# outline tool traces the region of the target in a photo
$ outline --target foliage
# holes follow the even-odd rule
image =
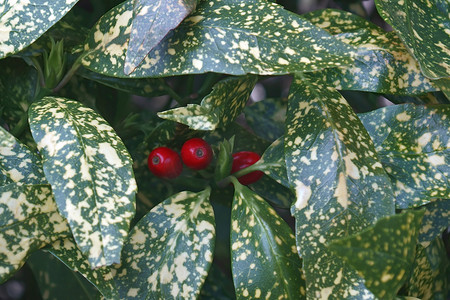
[[[450,184],[450,3],[444,0],[375,0],[377,12],[385,23],[384,28],[369,22],[377,13],[365,11],[361,1],[333,1],[333,7],[299,15],[292,1],[249,0],[183,1],[61,1],[19,0],[0,3],[0,281],[7,283],[25,263],[30,266],[43,299],[100,299],[390,299],[414,297],[425,299],[444,299],[449,296],[448,243]],[[176,178],[154,176],[148,169],[147,159],[153,148],[167,147],[178,156],[184,142],[199,136],[212,147],[213,160],[201,168],[184,168]],[[234,153],[248,150],[262,157],[259,161],[230,175]],[[256,171],[265,176],[246,187],[236,179]],[[385,31],[388,23],[394,31]]]

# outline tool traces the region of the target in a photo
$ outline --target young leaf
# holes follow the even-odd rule
[[[129,225],[135,213],[134,197],[136,190],[136,183],[133,175],[131,158],[121,140],[103,118],[92,110],[75,101],[63,98],[45,97],[40,101],[33,104],[29,110],[29,119],[31,131],[43,158],[44,172],[48,181],[51,185],[60,212],[67,219],[78,246],[89,259],[92,267],[98,267],[119,262],[122,245],[128,233]]]
[[[364,285],[364,281],[346,263],[332,255],[324,246],[331,241],[356,233],[376,222],[380,218],[394,213],[394,204],[391,184],[378,159],[375,149],[369,136],[355,114],[342,96],[334,89],[325,86],[320,82],[309,81],[306,75],[299,74],[291,86],[287,117],[287,129],[284,143],[286,164],[289,181],[296,192],[296,201],[290,209],[296,220],[296,230],[297,246],[303,259],[303,267],[305,272],[308,297],[340,299],[351,296],[355,298],[373,297]]]
[[[284,150],[284,135],[273,142],[266,150],[263,154],[260,160],[261,164],[266,164],[264,165],[271,166],[264,169],[264,173],[276,181],[280,184],[288,188],[291,188],[288,178],[286,167],[285,155]]]
[[[122,262],[117,271],[116,281],[122,299],[195,299],[200,293],[201,288],[206,278],[213,259],[215,232],[214,212],[209,202],[210,188],[199,193],[195,193],[186,191],[176,194],[154,207],[132,230],[122,252]]]
[[[234,136],[228,140],[226,139],[219,144],[219,152],[217,156],[217,160],[215,168],[215,180],[218,181],[230,175],[233,160],[232,156],[234,145]]]
[[[421,299],[448,299],[448,293],[450,286],[448,275],[448,269],[450,265],[444,243],[440,238],[436,238],[430,245],[425,248],[418,244],[413,267],[412,275],[407,283],[408,295],[420,298]]]
[[[0,8],[0,30],[2,33],[0,36],[0,58],[18,52],[33,42],[39,37],[61,18],[75,5],[78,0],[57,0],[44,3],[38,0],[19,0],[15,1],[4,1]]]
[[[249,0],[245,2],[230,0],[219,0],[211,2],[201,1],[193,14],[185,20],[150,52],[140,67],[130,75],[136,77],[154,77],[211,72],[241,75],[249,73],[256,74],[285,74],[301,71],[309,71],[345,65],[351,63],[355,48],[339,41],[307,21],[273,3],[261,0]],[[124,77],[123,67],[130,31],[132,12],[132,1],[126,1],[102,17],[92,30],[85,46],[89,53],[83,60],[83,64],[93,71],[116,77]]]
[[[449,1],[427,0],[409,0],[405,1],[395,0],[375,0],[376,7],[382,18],[394,28],[409,50],[418,61],[423,72],[429,78],[436,79],[450,76],[450,57],[449,53],[450,37],[450,29],[448,12],[450,8]]]
[[[243,77],[235,77],[227,78],[219,82],[213,87],[213,91],[201,101],[201,105],[193,104],[189,104],[185,107],[178,108],[158,113],[159,118],[171,120],[184,124],[195,130],[214,130],[217,128],[225,127],[236,119],[237,116],[242,112],[257,81],[257,76],[248,75]]]
[[[450,105],[418,106],[411,104],[406,104],[385,107],[365,114],[358,115],[371,136],[384,168],[390,177],[393,185],[396,199],[396,207],[401,208],[416,207],[430,202],[434,198],[450,198],[450,183],[448,179],[450,175]]]
[[[450,199],[437,199],[432,202],[422,207],[425,208],[425,213],[422,222],[422,226],[419,233],[419,243],[424,247],[428,247],[431,242],[441,235],[444,230],[450,226]]]
[[[0,282],[3,282],[16,272],[25,262],[29,255],[33,252],[56,240],[70,235],[70,231],[66,220],[62,218],[58,211],[49,185],[31,185],[11,183],[0,187]]]
[[[366,287],[380,299],[394,299],[398,291],[411,272],[416,248],[417,239],[424,210],[406,212],[398,215],[390,216],[378,220],[376,224],[355,235],[341,239],[335,240],[330,243],[328,247],[332,252],[347,262],[361,274],[364,278]]]
[[[396,34],[392,32],[386,32],[363,18],[351,13],[334,9],[319,10],[303,15],[315,25],[333,34],[335,38],[358,48],[358,53],[352,66],[344,68],[331,68],[314,74],[314,78],[325,80],[330,85],[340,90],[354,90],[401,95],[409,95],[420,94],[437,90],[428,78],[423,75],[418,64],[410,54]]]
[[[186,17],[195,9],[198,0],[186,0],[182,1],[174,0],[160,0],[156,1],[146,0],[133,0],[133,18],[131,28],[130,39],[126,56],[124,70],[124,74],[130,74],[144,59],[147,55],[167,34],[171,30],[177,27],[181,22]]]
[[[259,298],[266,299],[273,297],[279,299],[306,299],[305,285],[300,261],[295,245],[295,238],[287,224],[265,200],[234,179],[235,192],[232,206],[231,223],[231,248],[233,277],[237,299],[255,299]]]

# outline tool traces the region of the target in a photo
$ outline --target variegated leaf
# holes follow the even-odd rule
[[[284,144],[288,178],[296,193],[296,201],[290,209],[296,220],[296,234],[298,251],[303,259],[303,266],[306,278],[307,294],[310,298],[347,299],[373,299],[373,295],[364,285],[364,281],[348,264],[331,254],[324,246],[335,239],[340,238],[356,233],[373,224],[380,218],[394,213],[394,197],[390,182],[379,161],[372,141],[350,106],[337,91],[318,82],[309,81],[306,75],[298,74],[292,84],[289,99],[287,118],[287,126]]]
[[[75,101],[63,98],[45,97],[40,101],[33,104],[29,110],[29,120],[32,133],[43,159],[44,172],[48,181],[51,185],[60,212],[67,219],[78,246],[89,259],[92,267],[98,267],[119,262],[122,245],[128,234],[129,224],[135,213],[135,207],[134,198],[136,190],[136,183],[133,175],[131,158],[121,140],[103,118],[92,110]]]
[[[61,18],[76,4],[77,0],[56,0],[52,1],[34,0],[5,0],[0,6],[0,58],[20,51],[33,42],[39,37]]]
[[[436,238],[431,244],[425,247],[418,245],[413,266],[412,274],[407,284],[408,295],[416,297],[423,300],[436,299],[448,299],[448,292],[450,289],[450,284],[448,276],[448,269],[450,266],[449,259],[443,242],[440,238]]]
[[[11,183],[24,184],[42,184],[46,183],[44,172],[43,173],[41,159],[34,153],[29,150],[25,145],[21,143],[12,135],[0,126],[0,177],[3,184]]]
[[[392,32],[386,32],[363,18],[345,11],[332,9],[314,11],[303,16],[315,25],[327,31],[337,39],[358,48],[358,53],[353,64],[346,68],[333,68],[315,73],[314,78],[325,80],[330,85],[340,90],[355,90],[380,93],[407,95],[420,94],[437,90],[429,79],[422,74],[418,64],[408,51],[396,34]]]
[[[424,206],[425,212],[422,222],[422,226],[419,233],[419,240],[420,244],[424,247],[428,247],[430,243],[439,237],[446,228],[450,227],[450,199],[437,199]]]
[[[271,98],[269,99],[265,99],[246,107],[244,111],[246,120],[248,124],[257,135],[269,141],[273,141],[283,135],[284,131],[284,124],[286,116],[287,101],[280,99],[275,99]]]
[[[66,220],[62,218],[58,211],[49,185],[31,185],[11,183],[0,187],[0,282],[4,281],[12,275],[23,265],[30,254],[35,251],[60,238],[70,236],[70,231]]]
[[[197,73],[213,72],[240,75],[249,73],[256,74],[286,74],[299,71],[310,71],[350,64],[356,49],[335,39],[324,31],[314,26],[309,22],[275,4],[262,0],[249,0],[244,3],[236,0],[201,1],[195,12],[181,23],[179,27],[167,36],[148,55],[140,66],[130,75],[136,77],[155,77]],[[83,59],[83,64],[93,71],[116,77],[124,77],[123,67],[131,28],[132,14],[132,0],[118,6],[102,17],[93,28],[87,41],[86,48],[89,54]]]
[[[290,189],[280,184],[268,176],[264,176],[256,182],[251,184],[249,188],[274,206],[278,208],[289,209],[293,202],[295,202],[295,193]]]
[[[268,166],[262,171],[267,175],[285,187],[290,188],[291,186],[289,182],[286,167],[285,155],[284,150],[284,136],[282,136],[274,141],[266,150],[262,156],[260,160],[261,163]]]
[[[424,210],[407,212],[397,215],[389,216],[381,219],[374,225],[355,235],[341,239],[332,241],[327,247],[336,255],[347,262],[364,277],[366,287],[370,289],[378,299],[395,299],[396,294],[408,277],[412,270],[418,235]]]
[[[237,299],[306,299],[305,284],[301,267],[301,261],[295,248],[295,238],[290,228],[269,204],[262,198],[234,179],[233,183],[235,188],[231,216],[231,240],[232,272]]]
[[[433,83],[439,88],[449,101],[450,101],[450,77],[446,77],[448,78],[437,79],[439,80],[434,80]]]
[[[156,206],[132,229],[129,239],[124,247],[122,255],[122,262],[117,271],[116,281],[119,289],[121,299],[195,299],[200,293],[201,288],[206,278],[213,259],[215,232],[214,212],[209,201],[210,190],[209,188],[199,193],[185,191],[174,195]]]
[[[178,26],[196,7],[198,0],[185,0],[181,1],[175,0],[159,0],[155,1],[149,0],[133,0],[133,18],[131,28],[130,39],[126,55],[124,73],[129,75],[142,61],[147,55],[170,31]]]
[[[448,21],[449,17],[450,4],[448,1],[430,0],[375,0],[378,11],[382,18],[394,28],[409,50],[418,61],[423,72],[428,77],[434,79],[450,76],[450,25]]]
[[[448,179],[450,175],[450,105],[422,106],[417,106],[413,104],[403,104],[405,105],[388,106],[359,116],[370,135],[374,143],[384,168],[390,177],[393,185],[396,199],[396,207],[405,208],[419,206],[427,203],[434,198],[450,198],[450,183]]]
[[[224,79],[215,85],[212,92],[202,100],[201,105],[193,104],[189,104],[185,107],[178,108],[158,113],[159,117],[184,124],[195,130],[215,130],[216,128],[225,127],[236,119],[237,116],[242,112],[257,81],[257,77],[252,75],[242,77],[235,77]]]

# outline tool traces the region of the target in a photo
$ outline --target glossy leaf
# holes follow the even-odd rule
[[[387,217],[381,219],[374,225],[355,235],[341,239],[332,241],[328,246],[331,251],[347,262],[357,270],[364,278],[366,287],[370,289],[378,299],[395,299],[396,294],[408,277],[412,269],[416,247],[417,239],[424,211],[412,211],[401,214]]]
[[[303,261],[308,297],[335,299],[349,298],[351,299],[374,298],[364,285],[364,281],[347,263],[338,259],[326,249],[325,245],[335,239],[351,235],[373,224],[380,218],[394,213],[394,204],[391,184],[379,161],[372,141],[354,112],[341,95],[334,88],[326,87],[321,83],[309,81],[307,77],[299,74],[292,83],[287,114],[287,126],[284,144],[286,164],[289,181],[296,192],[296,201],[290,209],[296,220],[296,230],[297,246]]]
[[[27,46],[32,43],[60,19],[76,4],[77,0],[57,0],[53,1],[31,0],[27,1],[23,0],[5,0],[0,6],[0,58],[17,52],[23,49]]]
[[[184,124],[195,130],[215,130],[216,128],[225,127],[236,119],[237,116],[242,112],[257,81],[257,76],[246,76],[244,77],[235,77],[224,79],[215,85],[212,92],[202,100],[201,105],[193,104],[189,104],[185,107],[182,107],[158,113],[159,117]]]
[[[244,111],[247,123],[257,135],[269,141],[273,141],[283,135],[284,131],[284,123],[286,116],[287,102],[281,99],[275,99],[265,99],[246,107]]]
[[[119,288],[121,299],[193,299],[197,297],[206,278],[213,259],[215,232],[215,226],[213,209],[209,202],[210,188],[198,193],[184,191],[174,195],[156,206],[132,229],[129,239],[123,249],[121,265],[117,271],[117,284]]]
[[[314,11],[303,16],[315,25],[333,34],[336,39],[358,48],[358,53],[353,64],[346,68],[333,68],[315,73],[314,78],[325,80],[330,85],[340,90],[354,90],[381,93],[405,95],[420,94],[437,90],[429,79],[422,74],[418,64],[408,51],[396,34],[392,32],[386,32],[363,18],[345,11],[332,9]]]
[[[405,1],[397,0],[375,0],[376,7],[382,18],[394,28],[409,50],[418,61],[423,72],[427,77],[435,79],[450,76],[450,25],[448,21],[448,12],[450,8],[448,1],[440,1],[438,6],[438,0],[409,0]]]
[[[261,157],[260,162],[266,166],[264,169],[264,173],[285,187],[290,188],[291,186],[289,182],[286,166],[285,156],[284,149],[284,135],[273,142],[266,150]]]
[[[370,135],[374,143],[384,168],[390,177],[393,185],[396,198],[396,207],[405,208],[418,206],[428,203],[434,198],[450,198],[450,183],[448,179],[450,174],[450,105],[424,106],[418,106],[410,104],[389,106],[359,116]]]
[[[293,202],[295,202],[295,193],[290,189],[280,184],[268,176],[264,176],[256,182],[249,185],[249,188],[257,194],[276,207],[285,209],[289,209]]]
[[[256,74],[286,74],[299,71],[310,71],[349,64],[355,48],[340,42],[302,18],[283,9],[279,5],[261,0],[250,0],[245,2],[230,0],[220,0],[211,2],[203,1],[197,6],[196,11],[149,53],[140,67],[130,75],[136,77],[154,77],[211,72],[241,75],[249,73]],[[128,41],[131,30],[132,2],[128,1],[118,6],[102,17],[92,30],[86,44],[89,54],[83,60],[83,64],[93,71],[116,77],[124,77],[123,68]]]
[[[136,185],[133,174],[131,158],[120,139],[102,117],[90,109],[75,101],[63,98],[46,97],[30,106],[29,119],[31,131],[43,158],[44,172],[48,181],[51,185],[60,212],[67,219],[78,246],[88,258],[94,268],[119,262],[122,245],[127,236],[130,222],[135,212],[134,198],[136,190]]]
[[[259,298],[266,299],[272,297],[282,299],[306,299],[305,285],[301,268],[301,261],[297,253],[295,245],[295,238],[290,228],[269,204],[262,198],[246,187],[238,183],[236,178],[233,182],[235,189],[232,207],[231,222],[231,249],[233,278],[237,299],[255,299]]]
[[[129,75],[142,61],[147,55],[170,31],[178,26],[195,8],[198,0],[185,0],[181,1],[175,0],[160,0],[156,1],[146,0],[133,0],[133,18],[131,28],[130,39],[126,55],[124,73]]]
[[[49,185],[32,185],[11,183],[0,187],[0,282],[3,282],[16,272],[23,265],[30,254],[35,251],[58,239],[70,235],[70,231],[67,223],[58,212],[52,193],[51,189]]]
[[[41,159],[34,153],[29,150],[25,145],[21,143],[12,135],[0,126],[0,178],[2,185],[7,183],[28,184],[42,184],[46,183],[44,172],[43,173]]]
[[[424,206],[425,212],[422,222],[422,226],[419,233],[419,240],[420,244],[424,247],[428,247],[431,242],[441,235],[444,230],[450,226],[450,199],[437,199],[432,202]]]
[[[440,238],[436,238],[430,245],[425,248],[419,244],[417,247],[412,273],[407,285],[408,295],[416,297],[420,299],[448,299],[448,293],[450,286],[448,275],[448,269],[450,266],[449,260],[446,252],[445,245]]]

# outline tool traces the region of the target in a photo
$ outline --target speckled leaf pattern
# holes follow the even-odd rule
[[[249,185],[249,188],[274,206],[278,208],[289,209],[293,202],[295,202],[295,193],[290,189],[280,184],[268,176],[264,176],[256,182]]]
[[[296,220],[296,236],[298,250],[303,259],[303,266],[306,278],[307,293],[308,297],[330,299],[372,299],[373,295],[363,286],[363,281],[350,266],[330,253],[324,246],[335,239],[344,237],[358,232],[374,223],[380,218],[394,213],[393,193],[389,179],[382,167],[370,138],[363,126],[344,98],[334,89],[323,85],[319,82],[312,82],[304,75],[299,74],[292,84],[289,99],[286,134],[284,144],[288,178],[296,192],[296,202],[291,206],[291,211]]]
[[[236,181],[231,216],[231,248],[233,277],[237,299],[306,299],[305,284],[301,267],[301,261],[295,248],[295,238],[290,228],[276,212],[264,199]]]
[[[31,151],[23,144],[19,142],[16,138],[0,126],[0,177],[3,184],[9,183],[26,184],[41,184],[46,183],[45,176],[42,167],[42,163],[39,157]]]
[[[116,273],[114,268],[108,266],[92,269],[89,261],[81,252],[77,246],[73,237],[72,236],[58,240],[53,243],[48,247],[44,249],[51,253],[65,264],[69,268],[74,271],[78,272],[98,289],[106,299],[119,299],[118,292],[114,279],[113,279]]]
[[[450,77],[446,78],[435,80],[433,82],[441,91],[447,98],[449,101],[450,99]]]
[[[336,39],[358,48],[358,53],[352,66],[345,68],[333,68],[320,72],[315,72],[315,77],[320,78],[340,90],[355,90],[380,93],[407,95],[419,94],[438,90],[432,84],[430,80],[423,75],[418,64],[408,51],[396,34],[392,32],[386,32],[361,17],[341,10],[329,9],[316,11],[303,15],[315,25],[333,34]]]
[[[177,27],[196,7],[197,0],[133,0],[133,18],[131,28],[130,39],[126,55],[124,71],[127,74],[131,73],[144,59],[147,55],[167,34],[171,30]]]
[[[431,242],[437,237],[440,236],[445,229],[450,226],[450,199],[437,199],[432,202],[424,206],[425,212],[422,222],[422,226],[419,233],[419,240],[420,244],[424,247],[428,247]]]
[[[435,79],[450,76],[450,25],[448,21],[449,17],[450,3],[447,1],[442,1],[432,0],[375,0],[376,6],[382,18],[394,28],[410,51],[418,61],[424,74],[428,77]]]
[[[200,293],[201,288],[206,278],[213,259],[215,232],[214,212],[209,201],[210,189],[209,188],[199,193],[184,191],[174,195],[156,206],[145,216],[138,223],[131,231],[129,239],[123,249],[121,266],[117,271],[117,284],[119,288],[121,299],[195,299]]]
[[[284,150],[284,136],[282,136],[274,141],[266,150],[261,157],[260,162],[268,166],[264,169],[264,173],[285,187],[290,188],[291,186],[288,177],[286,167],[285,155]]]
[[[98,267],[119,262],[122,245],[128,233],[129,224],[135,213],[135,207],[134,198],[136,190],[136,183],[133,175],[131,158],[121,140],[103,118],[92,110],[75,101],[63,98],[45,97],[40,101],[33,104],[29,110],[29,119],[31,131],[43,158],[44,172],[48,181],[51,185],[60,212],[67,219],[78,246],[89,259],[92,267]]]
[[[388,106],[359,116],[370,135],[374,143],[384,168],[389,175],[393,184],[396,200],[396,207],[401,208],[419,206],[427,203],[434,198],[450,198],[450,105],[422,106],[417,106],[413,104],[403,104],[405,105]]]
[[[16,272],[25,262],[28,256],[33,252],[58,239],[70,235],[70,231],[67,223],[58,212],[52,193],[51,189],[49,185],[32,185],[11,183],[0,187],[0,282],[3,282]]]
[[[448,272],[447,270],[450,266],[444,243],[440,238],[436,238],[429,246],[425,248],[418,244],[413,266],[413,270],[410,278],[407,284],[408,295],[416,297],[423,300],[435,299],[436,300],[444,300],[448,299],[449,283]]]
[[[378,299],[395,299],[396,294],[411,272],[414,259],[418,235],[424,211],[412,211],[380,219],[374,226],[370,227],[355,235],[341,239],[332,241],[328,246],[330,250],[355,268],[364,278],[366,287],[370,289]]]
[[[245,115],[246,121],[253,131],[259,136],[269,141],[273,141],[283,135],[284,131],[284,124],[287,105],[287,100],[268,98],[246,107],[244,111]]]
[[[51,1],[41,0],[5,0],[0,6],[0,58],[18,52],[33,42],[68,12],[78,0],[55,0]]]
[[[355,49],[335,39],[324,31],[314,26],[309,22],[273,3],[261,0],[249,0],[244,3],[236,0],[218,0],[216,1],[201,1],[192,15],[187,18],[152,50],[139,67],[130,75],[137,77],[155,77],[176,75],[190,73],[204,73],[209,71],[237,75],[249,73],[258,74],[286,74],[299,71],[309,71],[345,65],[351,63]],[[118,6],[102,17],[92,30],[86,44],[89,54],[83,60],[83,65],[96,72],[121,77],[125,76],[123,69],[128,40],[131,30],[132,2],[128,1]]]
[[[252,75],[241,77],[230,77],[219,82],[213,87],[213,91],[202,100],[201,105],[193,104],[189,104],[185,107],[178,108],[158,113],[159,117],[184,124],[195,130],[214,130],[217,128],[224,127],[235,120],[236,117],[242,112],[257,81],[257,77]]]

